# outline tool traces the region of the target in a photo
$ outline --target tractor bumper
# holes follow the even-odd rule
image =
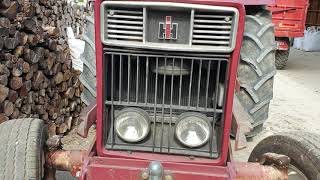
[[[218,166],[180,163],[176,162],[164,162],[130,159],[100,157],[96,156],[92,153],[88,154],[82,151],[58,151],[47,154],[46,159],[47,174],[46,179],[54,180],[54,170],[56,169],[64,171],[69,171],[73,176],[77,177],[81,180],[99,180],[103,179],[118,180],[192,180],[196,179],[209,180],[225,180],[229,179],[242,180],[287,180],[289,159],[288,157],[275,154],[267,154],[263,156],[264,161],[263,163],[272,163],[272,166],[262,165],[259,163],[240,163],[230,162],[225,166]]]
[[[129,160],[125,159],[93,157],[90,164],[85,168],[80,179],[83,180],[106,179],[133,180],[151,180],[149,179],[158,180],[193,180],[197,179],[208,180],[225,180],[229,179],[242,180],[287,180],[287,171],[278,169],[278,168],[271,166],[264,166],[257,163],[229,163],[228,166],[224,166],[196,165],[181,164],[177,163],[161,162],[162,170],[155,170],[152,166],[153,162],[138,160]]]

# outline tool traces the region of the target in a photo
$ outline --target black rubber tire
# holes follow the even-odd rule
[[[83,71],[80,76],[80,80],[84,87],[84,90],[81,95],[81,100],[87,105],[88,105],[94,102],[96,97],[96,63],[95,50],[94,41],[95,43],[94,34],[94,17],[92,16],[87,16],[86,18],[87,24],[83,38],[85,42],[85,49],[83,53],[82,55],[81,53],[81,59],[83,63]]]
[[[271,14],[268,10],[262,9],[257,12],[246,15],[246,20],[244,36],[241,52],[241,60],[238,69],[238,79],[240,83],[240,91],[238,95],[240,102],[252,118],[253,122],[251,122],[254,128],[250,133],[246,134],[248,137],[252,137],[259,133],[264,128],[261,128],[268,117],[269,105],[273,97],[273,78],[276,73],[275,60],[275,47],[274,27],[271,20]]]
[[[285,68],[287,64],[287,62],[289,58],[289,56],[290,50],[285,51],[279,50],[277,50],[276,53],[276,61],[275,59],[276,64],[276,68],[279,70],[281,70]]]
[[[0,176],[2,180],[38,180],[42,178],[43,174],[43,148],[45,143],[46,137],[46,133],[43,121],[38,119],[28,118],[22,119],[10,120],[0,124]]]
[[[286,155],[291,158],[291,164],[298,168],[309,180],[320,180],[320,136],[316,134],[311,133],[293,132],[288,133],[283,133],[276,135],[271,136],[266,138],[259,143],[254,149],[251,154],[248,161],[251,162],[257,162],[261,156],[265,153],[269,152]]]

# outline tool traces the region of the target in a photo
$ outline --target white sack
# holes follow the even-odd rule
[[[71,27],[69,27],[67,28],[68,44],[70,49],[70,53],[72,61],[72,67],[77,70],[83,71],[83,63],[80,58],[80,55],[84,52],[85,42],[79,39],[75,39],[74,34]]]
[[[310,26],[305,34],[305,35],[302,48],[303,51],[320,51],[320,33],[319,28],[311,27]]]

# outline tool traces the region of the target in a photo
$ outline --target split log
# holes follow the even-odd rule
[[[9,88],[5,87],[7,86],[1,85],[0,86],[0,103],[1,103],[8,97],[9,93]]]
[[[9,8],[11,4],[11,1],[9,0],[1,0],[0,3],[0,8],[4,8],[5,10],[5,8]]]
[[[10,85],[11,89],[16,90],[17,90],[21,87],[23,86],[23,81],[21,77],[12,77],[10,81]]]
[[[0,10],[0,14],[5,17],[11,20],[14,20],[18,12],[19,5],[18,2],[14,1],[13,0],[7,9],[4,9]]]
[[[0,17],[0,27],[9,28],[10,28],[11,24],[10,20],[9,19],[4,17]],[[10,0],[1,0],[1,2],[8,1],[10,4]]]
[[[9,117],[10,116],[11,116],[14,110],[14,104],[12,102],[8,101],[7,100],[4,104],[4,114]]]
[[[0,124],[3,122],[10,120],[9,119],[4,113],[0,113]]]

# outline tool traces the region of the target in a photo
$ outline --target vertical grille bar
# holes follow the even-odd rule
[[[211,61],[208,61],[207,77],[206,82],[206,90],[205,101],[206,99],[205,105],[205,109],[209,108],[208,107],[208,92],[209,88],[210,76],[211,65]]]
[[[192,89],[191,90],[192,86],[193,74],[194,63],[194,59],[192,59],[191,70],[190,76],[189,87],[188,102],[188,108],[190,108],[191,97],[191,93]]]
[[[114,143],[114,136],[113,138],[114,130],[114,110],[113,99],[114,79],[114,56],[112,53],[111,60],[111,103],[112,101],[111,110],[111,127],[112,127],[111,129],[112,133],[111,131],[112,137],[111,136],[112,143],[112,147]]]
[[[179,91],[179,106],[181,106],[181,97],[182,83],[182,74],[183,62],[183,58],[181,58],[181,65],[180,69],[181,67],[180,72],[180,76]]]
[[[122,91],[121,93],[122,89],[122,67],[123,69],[122,55],[120,55],[120,63],[119,78],[119,102],[123,101],[122,100]]]
[[[162,117],[161,126],[161,133],[160,148],[160,152],[162,152],[163,142],[163,136],[164,120],[164,110],[165,98],[166,82],[166,68],[164,68],[163,82],[163,86],[162,89],[163,87],[162,98],[162,113],[161,111],[162,116],[160,117]],[[164,67],[168,66],[167,65],[167,59],[165,56],[164,60],[165,62]]]
[[[169,128],[168,126],[169,130],[168,143],[168,150],[170,153],[171,141],[171,136],[172,132],[171,134],[172,126],[172,111],[173,95],[173,88],[174,84],[173,83],[174,79],[173,70],[170,72],[172,72],[171,75],[171,85],[170,100],[170,117]],[[175,63],[175,58],[173,58],[172,68],[172,70]]]
[[[128,77],[127,81],[128,79],[127,86],[128,84],[127,89],[127,101],[129,104],[130,100],[130,79],[131,75],[130,77],[131,72],[130,74],[131,70],[131,57],[129,54],[128,59]]]
[[[146,78],[145,82],[146,80],[145,93],[145,102],[147,105],[148,101],[148,88],[149,74],[149,57],[147,57],[146,60]]]
[[[156,71],[156,76],[155,89],[154,100],[155,98],[154,103],[155,101],[154,106],[154,122],[153,126],[154,124],[153,129],[153,153],[155,149],[155,140],[156,128],[156,124],[157,118],[156,114],[157,108],[156,110],[157,104],[157,93],[158,85],[157,87],[158,81],[158,71]],[[158,56],[156,59],[156,69],[158,69]]]
[[[217,71],[216,74],[215,91],[213,94],[214,99],[213,102],[214,111],[213,118],[213,123],[214,123],[216,116],[216,111],[217,105],[218,93],[219,95],[218,90],[219,86],[220,74],[221,61],[218,61]],[[210,156],[214,155],[213,154],[213,148],[212,143],[213,145],[212,138],[210,138]],[[214,124],[212,124],[212,128],[211,132],[214,132]]]
[[[139,91],[139,68],[140,62],[139,57],[138,55],[137,59],[136,72],[137,70],[136,75],[136,103],[138,103]]]
[[[200,60],[199,70],[198,79],[198,83],[197,98],[197,107],[196,105],[197,109],[199,106],[200,96],[200,92],[201,78],[202,64],[202,60]]]

